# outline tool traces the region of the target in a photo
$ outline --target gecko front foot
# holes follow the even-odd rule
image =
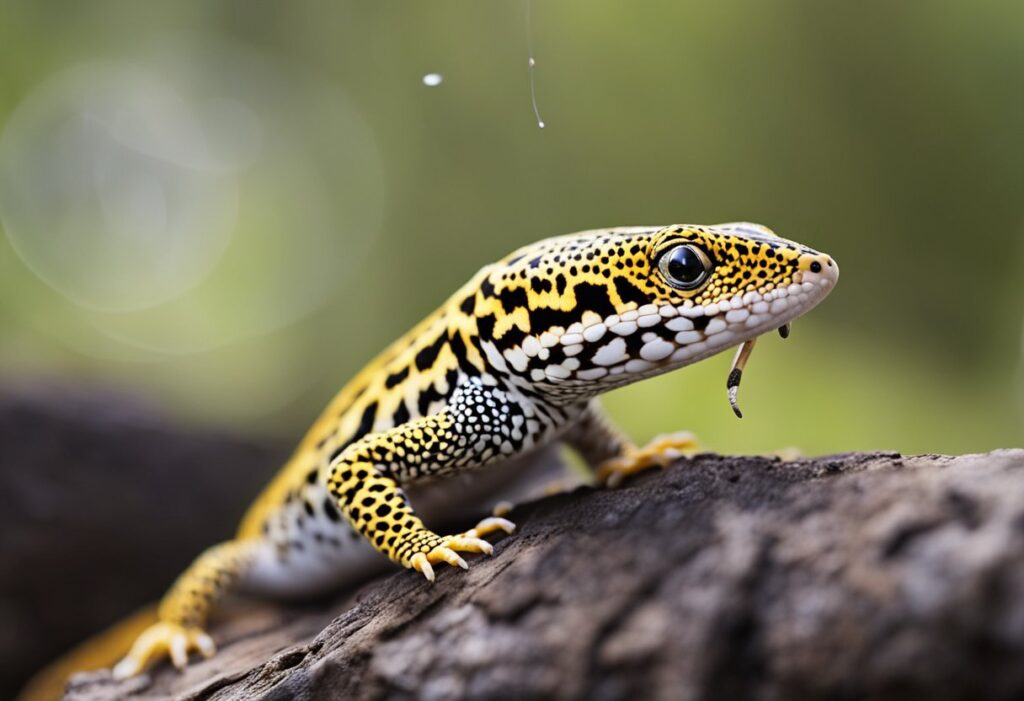
[[[159,622],[150,626],[137,638],[130,651],[111,671],[115,679],[125,679],[140,674],[148,665],[168,655],[172,663],[180,672],[187,666],[189,653],[197,650],[203,657],[208,658],[215,654],[216,649],[212,638],[198,627],[187,627],[171,622]]]
[[[651,442],[642,448],[628,450],[625,455],[608,460],[598,468],[596,478],[598,482],[612,488],[619,486],[628,477],[654,467],[665,467],[677,458],[695,454],[699,449],[699,444],[695,436],[688,432],[680,432],[655,437]]]
[[[421,573],[430,581],[434,581],[433,564],[445,563],[468,570],[468,565],[457,552],[482,553],[488,555],[493,554],[493,546],[482,538],[490,533],[502,531],[510,535],[515,529],[515,525],[506,519],[497,517],[490,517],[482,520],[472,529],[460,534],[440,538],[441,542],[426,553],[422,552],[416,554],[410,560],[411,567]]]

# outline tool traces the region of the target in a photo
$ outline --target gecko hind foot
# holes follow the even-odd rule
[[[187,665],[190,651],[198,651],[205,659],[215,655],[216,648],[212,638],[204,631],[197,627],[187,627],[171,622],[158,622],[146,629],[135,641],[130,651],[112,670],[112,674],[115,679],[124,679],[138,675],[151,664],[166,656],[179,671],[183,671]]]
[[[691,432],[679,432],[655,437],[652,441],[642,448],[635,448],[629,451],[625,455],[608,460],[599,467],[596,476],[597,482],[612,488],[619,487],[626,478],[654,467],[664,468],[677,458],[696,454],[699,450],[699,442]]]

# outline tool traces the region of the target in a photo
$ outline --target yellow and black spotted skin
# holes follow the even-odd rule
[[[521,249],[482,270],[429,317],[363,369],[328,406],[283,470],[251,507],[235,539],[209,549],[179,578],[160,605],[160,621],[144,632],[114,673],[129,677],[164,655],[182,667],[193,649],[209,656],[214,645],[202,628],[217,600],[232,590],[298,595],[352,577],[381,554],[432,579],[434,564],[467,565],[459,553],[492,552],[484,536],[495,530],[512,531],[511,522],[491,517],[469,532],[447,536],[435,533],[419,518],[404,489],[420,482],[523,458],[556,441],[568,444],[605,477],[628,474],[694,445],[688,436],[669,437],[640,450],[618,433],[601,413],[595,397],[608,390],[695,362],[786,324],[824,299],[837,280],[838,268],[831,257],[777,236],[762,226],[742,223],[711,226],[636,227],[591,231],[548,239]]]

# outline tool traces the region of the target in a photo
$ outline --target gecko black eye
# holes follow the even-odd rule
[[[708,277],[711,271],[711,264],[706,254],[696,246],[686,244],[677,246],[665,252],[660,258],[658,264],[659,270],[668,284],[678,289],[691,290],[700,286]]]

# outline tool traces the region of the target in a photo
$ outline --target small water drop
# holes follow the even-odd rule
[[[531,103],[538,128],[543,129],[545,124],[541,117],[538,106],[536,97],[535,74],[536,62],[533,56],[532,27],[531,24],[531,7],[530,0],[525,0],[526,28],[527,49],[528,57],[528,71]]]
[[[441,84],[443,80],[443,76],[438,73],[428,73],[423,76],[422,80],[423,84],[429,87],[435,87]]]

